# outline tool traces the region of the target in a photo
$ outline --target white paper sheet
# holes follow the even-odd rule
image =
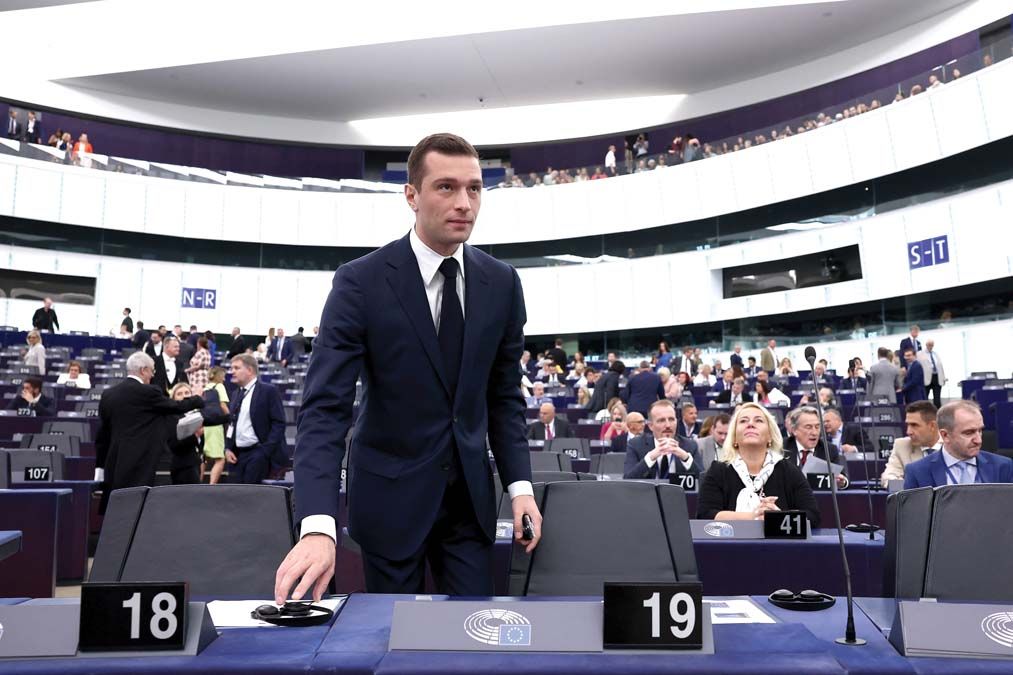
[[[274,605],[274,599],[269,600],[211,601],[207,606],[214,624],[216,628],[254,627],[279,627],[272,624],[251,618],[251,612],[261,605]],[[348,597],[335,597],[337,598],[324,599],[314,604],[326,607],[337,613],[339,608],[343,605]]]
[[[751,598],[733,598],[722,600],[704,600],[711,610],[712,625],[727,624],[753,624],[758,623],[769,624],[776,623],[776,620],[759,607]]]

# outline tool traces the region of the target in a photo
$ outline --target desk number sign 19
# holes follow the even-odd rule
[[[702,583],[609,583],[604,585],[604,624],[603,647],[607,649],[701,649],[703,640]]]

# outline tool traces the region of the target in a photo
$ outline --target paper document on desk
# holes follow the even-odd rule
[[[704,600],[710,609],[713,625],[726,624],[772,624],[778,622],[763,610],[751,598],[743,597],[718,600]]]
[[[207,606],[214,624],[216,628],[261,627],[278,627],[273,624],[258,620],[251,617],[251,612],[261,605],[274,605],[274,599],[268,600],[252,600],[230,601],[217,600],[209,602]],[[338,597],[322,600],[313,604],[329,608],[336,614],[347,599],[347,597]]]
[[[189,411],[177,422],[176,435],[178,440],[183,440],[193,435],[203,424],[203,418],[200,411]]]

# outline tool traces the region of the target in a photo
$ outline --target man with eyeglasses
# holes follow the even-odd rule
[[[102,481],[102,496],[99,512],[104,515],[111,491],[122,488],[153,485],[157,466],[162,454],[168,454],[168,440],[175,431],[175,423],[181,414],[203,407],[203,399],[199,396],[192,396],[179,401],[170,400],[156,387],[150,385],[155,369],[153,358],[143,352],[136,352],[127,359],[126,366],[128,377],[118,384],[104,391],[99,404],[100,424],[95,443],[96,451],[95,481]]]

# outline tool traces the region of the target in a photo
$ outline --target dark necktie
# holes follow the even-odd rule
[[[808,456],[811,451],[806,449],[801,450],[800,462],[799,466],[801,468],[805,466]]]
[[[663,455],[658,464],[658,478],[663,479],[668,477],[669,471],[669,459],[668,455]]]
[[[242,403],[247,391],[246,387],[241,387],[235,401],[235,411],[234,415],[233,424],[237,424],[240,413]]]
[[[464,333],[464,318],[456,287],[459,265],[455,258],[446,258],[441,264],[439,268],[444,277],[438,338],[442,354],[446,377],[451,391],[451,396],[455,394],[459,376]]]

